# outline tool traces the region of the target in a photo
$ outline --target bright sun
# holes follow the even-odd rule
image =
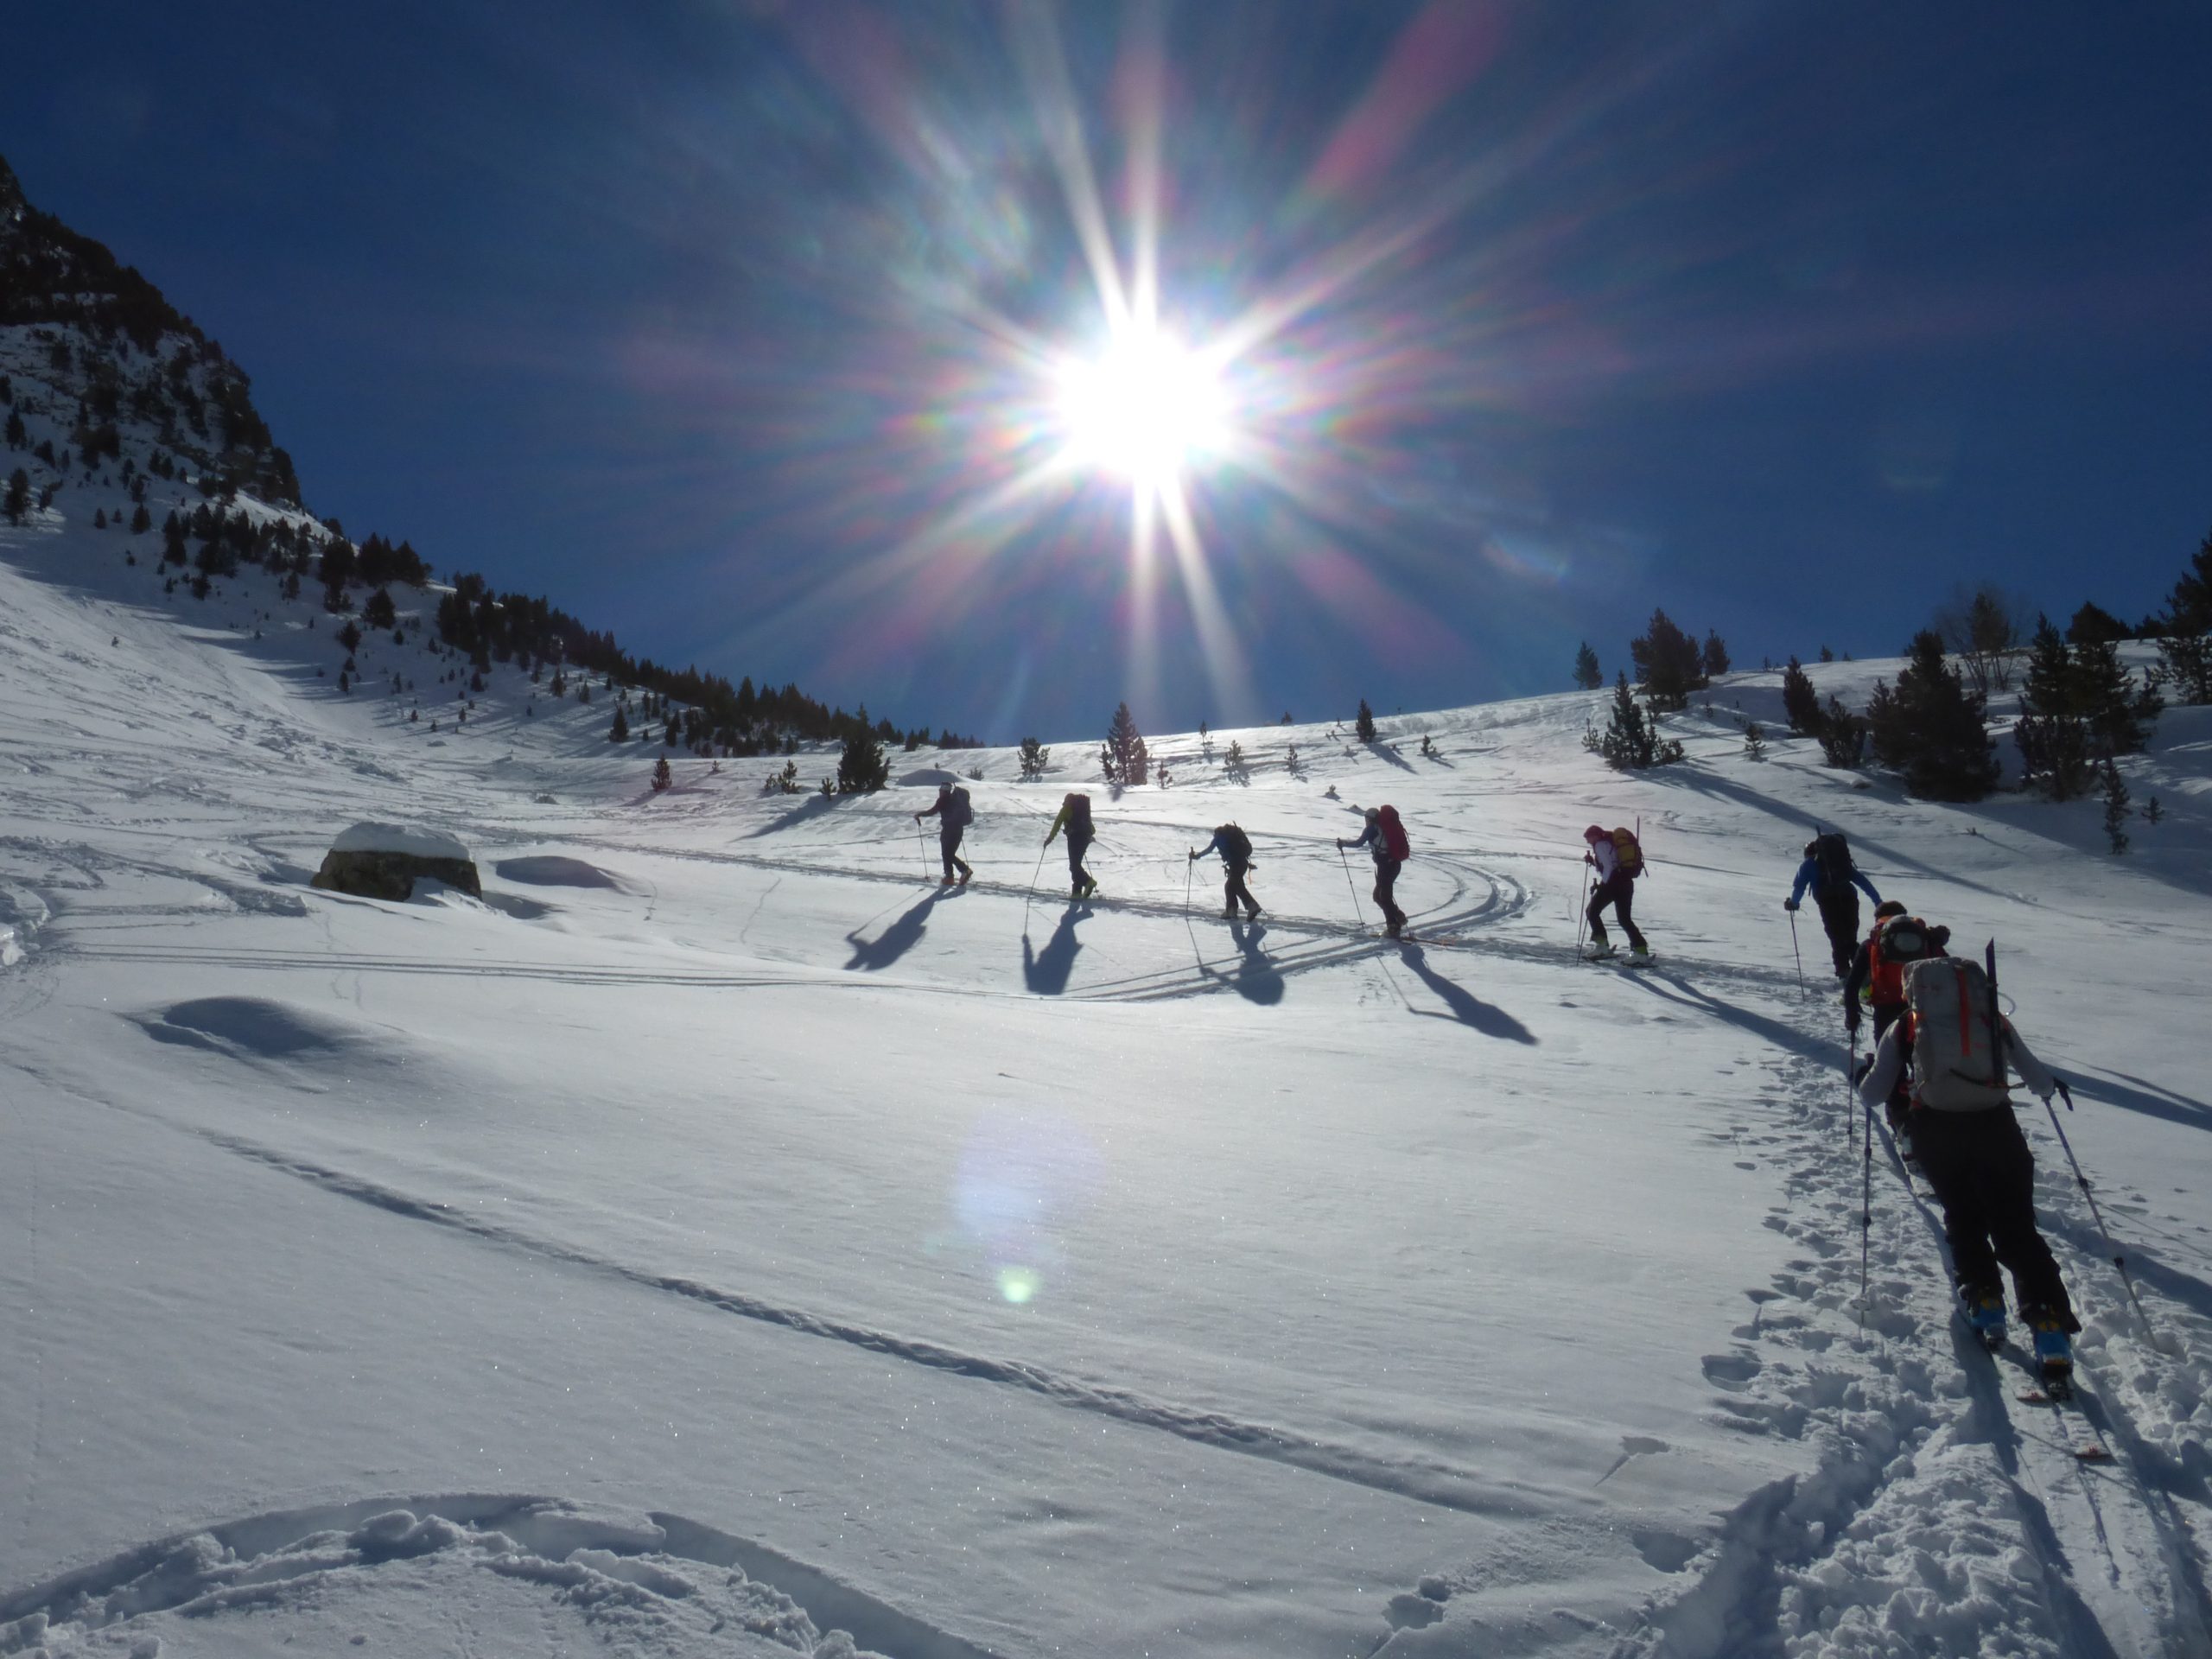
[[[1160,330],[1134,327],[1120,332],[1099,359],[1067,365],[1059,376],[1058,408],[1072,452],[1083,462],[1125,478],[1141,490],[1166,487],[1191,465],[1218,452],[1227,435],[1226,398],[1216,368]]]

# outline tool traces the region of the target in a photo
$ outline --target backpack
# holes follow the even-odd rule
[[[969,791],[964,786],[956,785],[951,791],[949,803],[944,814],[944,821],[950,824],[963,827],[972,823],[974,820],[974,813]]]
[[[1065,802],[1068,814],[1067,827],[1071,836],[1079,832],[1086,837],[1092,834],[1090,801],[1087,793],[1070,792]]]
[[[1251,858],[1252,846],[1248,835],[1232,822],[1220,827],[1217,833],[1221,851],[1231,863],[1248,863]]]
[[[1868,976],[1866,999],[1872,1005],[1892,1006],[1904,1002],[1904,973],[1910,963],[1936,954],[1927,948],[1929,942],[1924,925],[1916,917],[1899,916],[1878,922],[1868,938]],[[1897,931],[1894,942],[1890,938],[1892,928]]]
[[[1854,874],[1854,867],[1846,838],[1841,832],[1829,831],[1816,836],[1811,850],[1821,890],[1827,893],[1840,892],[1849,885]]]
[[[1637,838],[1629,828],[1622,827],[1612,830],[1610,835],[1615,851],[1618,869],[1629,874],[1632,879],[1644,873],[1644,861]]]
[[[1378,810],[1378,822],[1382,845],[1388,856],[1395,861],[1402,862],[1410,857],[1409,842],[1402,821],[1393,806],[1384,805]]]
[[[1905,997],[1910,1011],[1916,1103],[1939,1111],[1969,1111],[2010,1104],[2001,1050],[2003,1023],[1996,1013],[1990,982],[1981,965],[1970,960],[1938,956],[1911,963],[1904,971]]]

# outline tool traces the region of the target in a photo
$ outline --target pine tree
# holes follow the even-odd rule
[[[1356,720],[1356,735],[1360,742],[1372,744],[1376,740],[1376,728],[1372,711],[1367,701],[1363,697],[1359,702]]]
[[[133,534],[143,534],[149,529],[151,523],[150,514],[142,499],[137,506],[130,523],[130,531]]]
[[[1574,683],[1578,688],[1586,690],[1599,689],[1603,683],[1602,671],[1595,651],[1585,640],[1579,647],[1574,667]]]
[[[1725,643],[1715,631],[1709,630],[1703,646],[1701,665],[1703,675],[1708,680],[1730,672],[1730,659]]]
[[[1608,728],[1601,734],[1592,725],[1586,728],[1584,747],[1617,770],[1639,770],[1680,761],[1684,753],[1681,742],[1660,737],[1656,714],[1638,706],[1623,671],[1618,677]]]
[[[2088,734],[2075,696],[2075,664],[2068,646],[2047,616],[2039,616],[2031,644],[2021,694],[2022,715],[2015,727],[2015,737],[2021,752],[2024,780],[2043,789],[2054,800],[2065,800],[2080,795],[2086,787],[2089,762]]]
[[[1984,721],[1985,700],[1967,690],[1958,671],[1945,662],[1942,638],[1931,629],[1916,634],[1894,689],[1879,682],[1867,709],[1871,740],[1877,761],[1903,772],[1909,789],[1926,800],[1979,801],[1995,786],[2000,772]]]
[[[2069,643],[2077,645],[2099,643],[2113,643],[2131,638],[2132,631],[2115,617],[2092,602],[2085,602],[2075,613],[2065,633]]]
[[[2206,637],[2212,630],[2212,533],[2208,533],[2190,566],[2177,582],[2158,621],[2160,681],[2174,687],[2178,702],[2189,704],[2212,703],[2212,640]]]
[[[1020,740],[1019,753],[1020,776],[1023,781],[1033,781],[1042,777],[1048,766],[1050,751],[1037,737],[1030,736]]]
[[[2103,789],[2103,825],[2110,844],[2110,849],[2114,855],[2125,854],[2131,841],[2122,827],[2130,812],[2130,796],[2113,757],[2107,753],[2100,763]]]
[[[2154,686],[2138,687],[2120,659],[2116,645],[2107,639],[2079,644],[2074,650],[2069,693],[2073,704],[2088,728],[2092,744],[2112,754],[2139,753],[2145,746],[2151,728],[2164,708],[2164,698]]]
[[[657,760],[652,775],[652,786],[656,791],[667,790],[672,783],[672,771],[667,757],[664,756]]]
[[[627,741],[630,730],[625,710],[618,702],[609,733],[609,741],[618,743]]]
[[[1224,760],[1225,768],[1231,772],[1242,772],[1246,766],[1239,741],[1232,740]]]
[[[865,722],[864,709],[861,719],[846,738],[838,766],[836,785],[839,791],[847,794],[874,792],[887,785],[890,763],[880,739]]]
[[[11,524],[21,524],[29,509],[30,496],[29,479],[24,468],[17,467],[10,474],[3,497],[0,495],[0,509]]]
[[[1125,701],[1118,705],[1103,747],[1102,760],[1108,782],[1132,785],[1145,782],[1150,772],[1149,754]]]
[[[1703,658],[1697,643],[1668,617],[1662,609],[1655,609],[1645,633],[1630,642],[1630,655],[1639,684],[1654,710],[1672,711],[1687,708],[1689,693],[1706,683],[1701,671]]]
[[[363,614],[371,626],[378,629],[392,628],[397,626],[396,607],[388,590],[380,585],[365,605]]]
[[[1757,721],[1747,721],[1745,730],[1745,752],[1747,758],[1755,760],[1762,760],[1766,757],[1763,729]]]
[[[1792,731],[1801,735],[1819,735],[1822,718],[1818,694],[1796,656],[1791,655],[1784,670],[1781,687],[1786,718]]]
[[[27,430],[20,411],[11,408],[5,426],[5,443],[8,450],[18,450],[26,448],[28,443]]]

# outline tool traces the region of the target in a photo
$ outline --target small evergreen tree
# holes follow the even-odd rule
[[[96,509],[92,527],[99,531],[107,528],[107,518],[104,509]]]
[[[354,621],[349,620],[337,635],[339,642],[350,653],[358,648],[363,639],[362,631]]]
[[[1680,761],[1684,753],[1680,741],[1661,738],[1655,713],[1639,706],[1630,690],[1624,671],[1618,677],[1608,728],[1602,734],[1592,726],[1586,727],[1583,746],[1617,770],[1641,770]]]
[[[19,410],[11,409],[5,425],[5,442],[7,448],[12,451],[24,448],[28,445],[27,429]]]
[[[2075,645],[2117,642],[2132,637],[2132,631],[2116,618],[2093,602],[2085,602],[2075,613],[2066,631],[2067,640]]]
[[[2071,799],[2085,791],[2089,768],[2089,737],[2075,696],[2075,664],[2066,644],[2047,616],[2040,616],[2031,645],[2022,690],[2022,713],[2014,734],[2021,753],[2024,781],[2041,788],[2054,800]]]
[[[1149,773],[1150,765],[1147,748],[1137,728],[1125,701],[1118,705],[1103,747],[1102,760],[1108,782],[1130,785],[1144,783]]]
[[[2212,702],[2212,640],[2206,637],[2212,630],[2212,533],[2208,533],[2191,563],[2171,591],[2163,613],[2157,620],[2161,683],[2173,687],[2177,701],[2191,705]]]
[[[657,791],[664,791],[672,785],[672,772],[668,758],[664,755],[657,760],[651,778],[652,787]]]
[[[1822,722],[1819,696],[1798,658],[1792,654],[1783,671],[1782,691],[1786,718],[1792,731],[1801,735],[1818,735]]]
[[[1245,768],[1245,763],[1239,742],[1233,740],[1229,747],[1224,763],[1226,769],[1232,772],[1242,772]]]
[[[2131,842],[2122,825],[2130,813],[2130,796],[2113,755],[2107,753],[2101,762],[2103,805],[2103,826],[2107,836],[2112,853],[2116,855],[2126,853]]]
[[[151,524],[150,513],[142,500],[137,505],[130,521],[130,531],[133,534],[142,534],[148,531]]]
[[[1716,631],[1709,630],[1703,646],[1701,665],[1703,675],[1708,680],[1730,672],[1730,659],[1725,643]]]
[[[2148,823],[2155,826],[2162,821],[2164,811],[2158,797],[2153,795],[2147,800],[2144,810],[2144,817]]]
[[[1654,710],[1675,712],[1688,706],[1689,692],[1703,687],[1702,655],[1695,641],[1669,618],[1662,609],[1655,609],[1645,633],[1630,642],[1630,653],[1638,683]]]
[[[1985,699],[1967,690],[1959,671],[1946,662],[1942,637],[1932,629],[1916,634],[1893,690],[1887,682],[1878,683],[1868,709],[1869,733],[1876,760],[1903,773],[1909,788],[1925,799],[1962,802],[1982,799],[1995,785],[2000,772],[1984,721]]]
[[[1020,739],[1019,749],[1020,777],[1024,781],[1034,781],[1042,777],[1048,766],[1050,751],[1034,735]]]
[[[1604,683],[1599,659],[1593,649],[1585,641],[1580,645],[1574,665],[1574,683],[1578,688],[1587,690],[1599,689]]]
[[[1851,771],[1863,765],[1868,730],[1868,721],[1850,712],[1839,698],[1832,695],[1821,718],[1818,738],[1826,766]]]
[[[1762,760],[1766,757],[1763,729],[1757,721],[1747,721],[1745,730],[1745,752],[1747,758],[1755,760]]]
[[[1360,742],[1372,744],[1376,739],[1376,729],[1372,710],[1366,700],[1363,698],[1359,701],[1356,721],[1356,735]]]
[[[396,607],[388,590],[379,586],[372,594],[364,607],[363,614],[372,626],[382,630],[397,626]]]
[[[10,474],[3,497],[0,495],[0,508],[11,524],[20,524],[29,510],[30,497],[29,480],[26,470],[18,467]]]
[[[880,738],[864,723],[864,716],[845,740],[838,766],[836,785],[840,792],[849,794],[874,792],[886,785],[890,765]]]
[[[609,741],[619,743],[626,741],[630,734],[630,728],[624,709],[618,703],[609,731]]]

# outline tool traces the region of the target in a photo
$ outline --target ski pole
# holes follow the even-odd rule
[[[1581,887],[1578,897],[1575,916],[1577,930],[1577,935],[1575,949],[1578,958],[1581,956],[1585,928],[1587,919],[1586,903],[1591,868],[1586,860],[1582,873]]]
[[[1348,861],[1345,857],[1344,849],[1339,845],[1340,863],[1344,868],[1348,887],[1354,901],[1355,910],[1360,925],[1363,930],[1364,925],[1363,911],[1359,903],[1357,893],[1356,885],[1350,875]]]
[[[1847,1073],[1847,1115],[1845,1122],[1848,1127],[1848,1106],[1857,1083],[1856,1047],[1857,1028],[1856,1024],[1848,1024],[1847,1030],[1849,1048]]]
[[[2056,1112],[2046,1096],[2044,1103],[2107,1250],[2120,1273],[2130,1300],[2152,1346],[2164,1351],[2141,1303],[2124,1255],[2113,1243],[2088,1180],[2074,1153]],[[2064,1096],[2070,1113],[2074,1109],[2070,1091],[2063,1079],[2054,1078],[2059,1093]]]
[[[1033,874],[1033,879],[1025,897],[1024,936],[1027,933],[1030,908],[1033,900],[1035,886],[1041,874],[1041,868],[1049,842],[1040,848],[1039,856]]]
[[[1796,922],[1796,911],[1790,910],[1789,914],[1793,946],[1793,955],[1796,960],[1797,978],[1802,994],[1806,988],[1802,974],[1802,953],[1799,948]]]
[[[927,853],[927,831],[925,828],[919,827],[918,820],[918,855],[923,865],[925,882],[929,880]]]
[[[1859,1319],[1861,1329],[1865,1328],[1869,1288],[1869,1256],[1871,1236],[1871,1219],[1872,1107],[1869,1103],[1864,1106],[1864,1141],[1862,1195],[1862,1243],[1861,1290],[1859,1300]]]

